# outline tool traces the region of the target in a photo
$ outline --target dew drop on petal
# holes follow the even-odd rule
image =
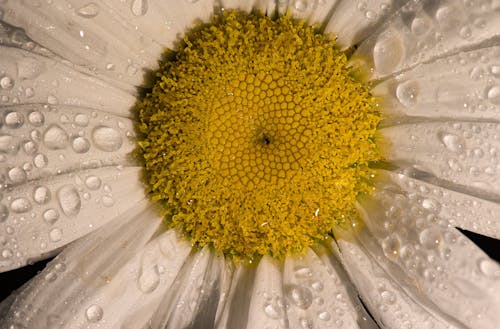
[[[494,86],[489,89],[487,93],[488,100],[492,103],[496,105],[499,105],[500,103],[500,86]]]
[[[35,156],[33,159],[33,164],[38,168],[42,168],[48,165],[48,157],[47,159],[46,155],[40,153],[40,154],[35,155]]]
[[[299,320],[300,324],[303,329],[313,329],[314,327],[313,321],[311,319],[307,318],[302,318],[300,319]]]
[[[456,153],[460,153],[464,151],[464,145],[465,143],[462,138],[454,134],[449,133],[445,133],[443,134],[439,134],[440,139],[446,148],[452,152]]]
[[[20,128],[24,123],[24,119],[23,115],[18,112],[13,111],[11,112],[6,113],[4,120],[5,124],[8,128],[13,129]]]
[[[114,199],[112,197],[108,195],[104,195],[102,198],[102,202],[103,206],[108,207],[112,207],[114,204]]]
[[[20,197],[15,199],[11,202],[10,207],[11,211],[15,212],[16,213],[23,213],[28,211],[31,210],[32,207],[30,202],[26,198]]]
[[[283,311],[281,307],[272,303],[269,302],[264,304],[264,312],[269,318],[274,319],[280,319],[283,315]]]
[[[63,149],[68,145],[69,141],[69,137],[65,130],[58,125],[54,124],[49,126],[45,132],[43,136],[43,140],[47,148],[52,150]]]
[[[103,318],[103,311],[101,307],[97,305],[93,304],[86,309],[85,314],[85,315],[87,319],[90,323],[95,323],[99,321]]]
[[[85,18],[92,18],[96,17],[99,13],[100,9],[98,5],[96,3],[92,2],[81,7],[76,10],[77,15],[78,15]]]
[[[148,1],[146,0],[133,0],[131,4],[131,10],[134,16],[143,16],[147,13],[148,7]]]
[[[19,79],[23,80],[30,79],[34,79],[40,75],[45,69],[45,64],[32,57],[24,57],[18,61],[17,64],[18,75]]]
[[[433,249],[438,247],[441,242],[441,234],[435,229],[430,228],[423,230],[419,235],[419,240],[422,246],[428,249]]]
[[[312,292],[307,288],[295,285],[290,285],[286,290],[287,296],[292,303],[298,307],[302,309],[307,309],[311,306],[313,298]]]
[[[93,176],[88,176],[85,180],[85,185],[91,190],[98,190],[101,185],[101,181],[99,177],[91,175]]]
[[[86,127],[89,123],[89,119],[88,115],[80,113],[76,115],[74,119],[75,124],[82,127]]]
[[[500,266],[496,263],[489,259],[481,259],[478,264],[480,270],[485,276],[496,279],[500,279]]]
[[[396,95],[399,101],[402,105],[410,107],[416,104],[419,91],[419,87],[416,81],[411,80],[409,81],[403,82],[398,85],[396,89]]]
[[[74,186],[70,185],[65,185],[60,188],[57,192],[57,196],[60,206],[64,213],[68,216],[73,216],[78,214],[80,210],[81,206],[81,200],[77,190]]]
[[[14,167],[8,171],[8,176],[12,183],[15,184],[20,184],[26,181],[27,177],[26,171],[21,168],[17,167]]]
[[[45,210],[43,214],[43,217],[44,221],[51,225],[55,223],[59,218],[59,213],[56,209],[52,208],[48,208],[50,209]]]
[[[14,81],[11,77],[7,76],[3,76],[5,77],[0,78],[0,87],[3,89],[7,90],[11,89],[14,85]]]
[[[149,268],[141,268],[138,279],[137,283],[140,290],[145,293],[150,293],[154,291],[159,284],[160,280],[158,268],[156,265]]]
[[[30,124],[37,127],[42,126],[45,120],[44,116],[41,112],[37,111],[31,111],[28,116],[28,120]]]
[[[378,40],[373,49],[373,58],[375,67],[380,73],[385,74],[391,73],[394,69],[398,67],[403,59],[405,50],[401,38],[395,31],[387,35],[384,35]]]
[[[79,154],[86,153],[90,148],[90,142],[84,137],[77,137],[73,139],[72,144],[72,149],[77,153],[81,153]]]
[[[47,187],[43,186],[39,186],[35,188],[33,194],[33,199],[36,203],[41,204],[46,204],[51,199],[51,195],[50,191]]]
[[[312,272],[309,267],[301,266],[299,266],[294,269],[295,277],[300,278],[309,278],[312,276]]]
[[[327,321],[331,319],[331,316],[329,312],[325,311],[318,313],[318,317],[320,320]]]
[[[122,145],[122,138],[119,132],[111,127],[103,126],[97,126],[92,132],[92,138],[96,146],[101,150],[108,152],[117,151]]]

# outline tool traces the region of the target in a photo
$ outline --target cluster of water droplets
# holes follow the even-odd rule
[[[359,51],[362,54],[373,54],[375,76],[382,76],[430,59],[438,55],[485,40],[496,35],[500,23],[494,13],[495,9],[493,4],[489,1],[466,1],[462,2],[434,1],[432,3],[424,2],[410,2],[402,7],[399,15],[378,33],[371,37],[361,47]]]

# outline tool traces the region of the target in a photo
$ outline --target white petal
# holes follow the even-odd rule
[[[145,202],[144,189],[140,182],[141,168],[133,167],[123,169],[112,167],[107,167],[94,170],[83,171],[77,173],[55,176],[39,181],[31,181],[10,190],[4,192],[0,208],[2,215],[0,222],[0,238],[1,246],[0,271],[5,271],[23,266],[40,258],[47,257],[53,251],[97,229],[111,220],[123,215],[133,207],[143,209],[149,202]]]
[[[376,32],[363,42],[355,54],[356,57],[370,58],[370,62],[374,64],[373,79],[379,79],[388,75],[399,72],[420,63],[425,62],[466,49],[477,48],[500,34],[500,17],[498,13],[499,3],[489,1],[467,2],[438,0],[426,0],[422,1],[410,1]]]
[[[391,273],[386,273],[382,267],[378,264],[377,260],[371,257],[366,249],[357,241],[349,241],[341,239],[338,243],[340,247],[342,260],[345,267],[355,284],[364,302],[382,328],[387,328],[396,329],[405,328],[426,329],[430,328],[439,329],[445,329],[460,328],[454,326],[441,316],[430,310],[419,303],[418,299],[418,295],[404,290],[404,286],[405,282],[400,282],[391,278]]]
[[[2,152],[3,163],[0,164],[0,172],[6,179],[4,183],[6,187],[14,186],[30,181],[58,174],[76,171],[83,169],[114,165],[133,165],[134,162],[130,154],[136,147],[132,120],[85,108],[62,106],[45,106],[38,104],[32,105],[20,105],[13,107],[4,107],[2,117],[4,124],[1,128]]]
[[[29,283],[17,296],[7,317],[2,320],[2,324],[37,329],[58,327],[63,328],[106,328],[108,317],[112,317],[118,306],[132,302],[120,299],[131,292],[136,283],[129,282],[130,287],[126,287],[123,276],[132,278],[138,274],[136,265],[132,273],[125,271],[127,263],[143,250],[145,246],[159,227],[161,220],[152,210],[137,212],[135,208],[129,214],[110,223],[104,228],[97,231],[64,250],[49,266]],[[108,293],[115,292],[118,305],[113,305],[113,295],[99,296],[101,289],[109,289]],[[142,297],[146,299],[136,301],[141,306],[147,303],[147,297]],[[122,284],[121,289],[117,289],[118,283]],[[114,319],[119,322],[124,319]]]
[[[459,192],[450,189],[409,177],[403,174],[395,173],[389,171],[379,170],[378,175],[379,179],[393,182],[407,194],[409,198],[417,201],[425,208],[438,215],[441,220],[445,221],[439,225],[445,226],[448,225],[461,227],[460,228],[495,238],[500,239],[500,220],[500,203],[486,200]]]
[[[231,279],[231,283],[227,295],[227,299],[221,307],[217,311],[217,315],[214,328],[221,329],[243,328],[247,325],[248,319],[248,312],[252,288],[253,280],[255,276],[255,267],[250,268],[246,266],[239,264],[233,272]]]
[[[0,105],[32,104],[67,105],[91,108],[128,117],[131,106],[135,103],[136,99],[132,94],[122,91],[95,77],[79,72],[68,66],[54,59],[16,48],[0,46],[0,61],[2,65],[2,75],[0,82]]]
[[[500,148],[500,125],[496,123],[474,122],[422,122],[424,123],[406,124],[381,129],[381,133],[388,144],[385,154],[387,159],[401,166],[412,166],[436,178],[448,181],[485,196],[490,199],[497,200],[500,194],[500,172],[498,166],[497,153]]]
[[[225,266],[223,256],[217,256],[206,247],[202,250],[193,254],[187,261],[182,268],[172,286],[164,297],[156,312],[151,320],[151,327],[156,328],[191,328],[212,327],[214,322],[217,308],[220,296],[221,275]]]
[[[424,295],[428,300],[425,304],[432,303],[443,312],[469,327],[480,329],[496,329],[500,320],[500,266],[490,259],[487,255],[455,229],[446,225],[442,226],[439,216],[424,207],[416,200],[412,200],[393,185],[382,184],[371,196],[361,202],[361,211],[367,226],[382,248],[379,253],[370,242],[369,235],[361,236],[359,240],[373,257],[382,260],[385,253],[386,262],[380,261],[379,265],[387,267],[388,274],[399,276],[400,283],[404,282],[407,289],[411,289],[415,295]]]
[[[497,120],[500,113],[500,47],[490,47],[477,50],[466,52],[440,59],[428,64],[419,65],[407,72],[400,74],[393,78],[384,81],[373,88],[372,92],[373,96],[379,96],[383,104],[384,113],[394,116],[404,115],[408,116],[427,117],[438,119],[446,118],[461,119],[486,119]]]
[[[289,328],[287,319],[284,295],[283,286],[282,267],[275,261],[267,256],[264,256],[259,263],[255,275],[248,312],[247,329],[258,329],[270,327],[277,328]]]
[[[314,24],[319,25],[320,28],[327,24],[326,19],[331,13],[333,7],[337,4],[338,0],[295,0],[288,3],[287,11],[291,13],[292,17],[294,17],[306,20],[309,24],[313,25]]]
[[[328,256],[329,251],[322,249],[318,255],[309,249],[303,257],[288,257],[285,262],[284,273],[284,288],[287,305],[287,312],[290,328],[333,328],[337,327],[348,328],[368,328],[368,318],[362,319],[366,315],[357,310],[362,309],[357,297],[340,265],[332,256]],[[373,323],[371,327],[376,327]]]
[[[0,5],[0,9],[4,12],[3,19],[10,24],[24,28],[27,34],[33,39],[57,54],[75,64],[86,67],[125,85],[130,84],[138,85],[142,83],[144,71],[140,68],[155,69],[163,48],[149,37],[136,30],[133,25],[120,17],[113,9],[101,4],[92,2],[83,4],[77,0],[67,2],[62,0],[55,0],[48,3],[42,2],[8,1]],[[139,1],[146,4],[148,1]]]
[[[348,48],[362,40],[372,33],[381,24],[386,21],[388,16],[396,11],[403,5],[405,1],[370,0],[361,2],[349,0],[340,0],[327,24],[326,31],[335,33],[339,44],[344,48]]]

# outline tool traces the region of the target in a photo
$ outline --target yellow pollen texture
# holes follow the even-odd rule
[[[348,225],[357,218],[355,203],[358,194],[370,192],[372,171],[368,166],[382,158],[375,141],[376,128],[380,120],[380,113],[366,85],[356,80],[343,52],[336,47],[334,39],[286,15],[273,20],[258,13],[249,14],[236,11],[226,11],[213,17],[212,21],[193,30],[185,36],[183,45],[172,58],[163,62],[152,91],[137,104],[140,122],[139,129],[143,135],[139,145],[145,165],[145,174],[151,198],[162,203],[167,225],[181,231],[195,245],[201,247],[207,245],[233,259],[246,260],[265,255],[280,259],[288,255],[304,252],[306,248],[327,237],[335,226]]]

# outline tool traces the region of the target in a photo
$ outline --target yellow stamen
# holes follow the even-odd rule
[[[145,135],[139,143],[145,161],[146,175],[152,199],[164,203],[166,224],[180,230],[197,246],[210,245],[227,256],[242,260],[266,254],[276,258],[303,251],[309,246],[328,235],[336,225],[350,225],[357,217],[355,202],[357,195],[370,191],[371,163],[382,159],[375,141],[376,128],[380,120],[380,114],[366,84],[356,81],[344,53],[336,47],[333,39],[287,16],[273,20],[263,15],[230,11],[215,16],[211,22],[186,35],[185,46],[178,51],[174,59],[164,62],[152,92],[137,104],[140,114],[140,131]]]

